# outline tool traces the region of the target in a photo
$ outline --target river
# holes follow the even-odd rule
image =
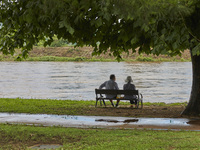
[[[64,100],[68,99],[73,100],[95,100],[95,96],[94,89],[99,87],[100,84],[109,79],[109,74],[114,74],[116,75],[118,86],[122,89],[126,76],[130,75],[133,79],[137,89],[144,95],[144,102],[164,102],[168,103],[188,101],[191,89],[192,79],[192,69],[191,62],[173,62],[151,63],[133,63],[119,62],[121,63],[113,62],[0,62],[0,98],[18,98],[16,97],[24,98],[49,99],[59,99]]]

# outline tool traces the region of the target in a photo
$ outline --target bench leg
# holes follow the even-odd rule
[[[100,98],[100,106],[102,106],[102,100]]]
[[[141,98],[141,110],[143,107],[143,100]]]
[[[143,101],[144,100],[141,99],[137,100],[137,107],[135,108],[139,108],[139,106],[142,110],[143,106]]]
[[[141,100],[140,98],[141,106],[141,110],[143,107],[143,96],[140,92]]]
[[[105,101],[103,99],[104,106],[106,107]]]
[[[137,100],[135,101],[136,105],[136,109],[140,108],[139,107],[139,100]]]
[[[98,100],[96,100],[95,108],[96,107],[97,107]]]

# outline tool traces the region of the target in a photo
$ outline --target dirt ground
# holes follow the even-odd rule
[[[117,108],[114,108],[109,105],[106,107],[102,106],[98,106],[98,107],[94,109],[92,105],[91,108],[82,112],[83,114],[81,115],[86,115],[105,116],[111,116],[130,117],[141,117],[160,118],[182,118],[185,116],[181,116],[181,112],[185,109],[185,106],[184,105],[172,106],[159,106],[155,105],[149,106],[144,106],[143,109],[139,108],[139,109],[134,108],[130,108],[130,106],[126,105],[122,105]]]

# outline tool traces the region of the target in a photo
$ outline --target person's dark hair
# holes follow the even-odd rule
[[[112,80],[115,79],[115,75],[113,74],[111,74],[110,76],[110,80],[111,78]]]

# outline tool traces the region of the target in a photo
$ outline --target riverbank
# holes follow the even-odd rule
[[[46,114],[69,115],[73,115],[96,116],[107,116],[130,117],[142,117],[165,118],[181,118],[181,112],[185,109],[186,103],[174,103],[170,104],[160,103],[144,103],[144,107],[145,108],[141,109],[130,108],[130,104],[125,102],[121,102],[119,108],[114,108],[110,106],[110,102],[107,101],[107,108],[99,106],[95,109],[95,101],[89,101],[55,100],[49,100],[27,99],[13,99],[1,98],[0,101],[1,101],[0,112],[19,113],[42,114]]]
[[[68,46],[64,47],[45,47],[47,48],[41,47],[34,47],[32,51],[30,51],[29,56],[27,59],[19,59],[18,56],[20,54],[20,50],[16,50],[16,54],[14,56],[6,55],[8,56],[0,55],[0,61],[61,61],[65,62],[72,61],[78,62],[82,61],[86,61],[95,62],[93,61],[109,62],[116,61],[114,57],[110,56],[109,57],[109,53],[105,54],[101,54],[100,56],[92,56],[93,48],[91,47],[79,47],[75,48],[71,46]],[[191,61],[190,54],[188,50],[185,50],[182,54],[182,56],[177,56],[171,57],[164,55],[157,56],[153,55],[149,55],[134,53],[133,55],[130,50],[129,56],[125,53],[122,54],[123,61],[128,62],[174,62],[172,61],[179,62],[184,62]]]

